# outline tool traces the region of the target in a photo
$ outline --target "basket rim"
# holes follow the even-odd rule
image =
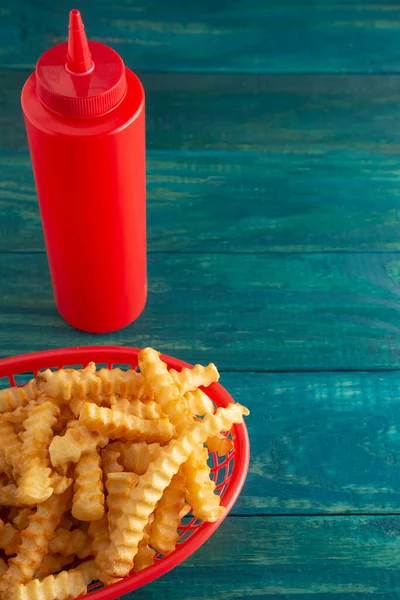
[[[113,600],[155,580],[177,566],[203,545],[222,523],[229,513],[236,501],[243,487],[247,476],[250,458],[250,446],[247,428],[244,422],[233,426],[235,433],[235,455],[233,468],[229,482],[223,497],[223,505],[227,508],[224,514],[216,523],[201,523],[191,537],[180,544],[175,551],[142,571],[129,576],[118,582],[80,597],[92,600]],[[91,361],[110,364],[135,364],[135,359],[142,348],[112,346],[83,346],[54,349],[23,354],[7,358],[0,359],[0,377],[6,377],[26,371],[32,371],[71,364],[86,364]],[[220,383],[214,383],[205,390],[219,406],[225,406],[234,401],[227,390]],[[167,363],[168,367],[179,370],[185,367],[192,368],[191,364],[165,354],[161,354],[162,360]]]

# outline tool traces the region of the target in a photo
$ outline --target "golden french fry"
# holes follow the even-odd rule
[[[218,380],[219,375],[215,366],[211,363],[207,368],[197,365],[192,369],[184,369],[179,373],[173,370],[168,371],[167,367],[161,360],[157,352],[148,348],[139,353],[139,364],[146,382],[151,386],[155,398],[161,405],[175,426],[178,433],[186,430],[194,420],[192,412],[186,404],[187,412],[182,411],[183,400],[179,393],[186,393],[200,385],[208,385]],[[217,520],[222,514],[219,504],[219,497],[214,494],[215,487],[209,477],[210,470],[207,465],[208,452],[206,450],[207,457],[202,453],[202,468],[204,487],[201,491],[202,496],[201,500],[204,507],[204,513],[208,515],[209,520]],[[186,478],[193,472],[190,468],[191,461],[195,459],[190,458],[188,462],[189,466],[184,465],[184,471]],[[200,511],[198,503],[195,510]],[[213,413],[207,413],[208,418]],[[204,479],[204,472],[208,475]],[[172,379],[175,385],[171,384]],[[209,512],[205,510],[206,506]]]
[[[233,441],[220,433],[216,436],[208,438],[205,443],[207,447],[210,452],[216,452],[220,456],[224,456],[230,452],[234,447]]]
[[[4,549],[7,555],[15,554],[17,548],[21,541],[21,538],[18,530],[10,523],[6,523],[0,531],[0,548]]]
[[[142,539],[139,543],[137,553],[134,558],[134,571],[140,571],[144,569],[153,564],[155,555],[156,553],[154,549],[149,546],[151,528],[154,520],[154,512],[149,518],[148,522],[144,530]]]
[[[151,391],[155,399],[161,406],[163,410],[167,415],[179,434],[193,422],[193,416],[186,402],[182,397],[172,376],[169,372],[166,364],[160,358],[159,353],[151,348],[145,348],[139,353],[138,357],[139,365],[147,386]]]
[[[19,547],[21,543],[21,537],[19,531],[14,537],[11,543],[4,548],[4,552],[8,557],[15,556],[18,552]]]
[[[89,529],[90,522],[80,521],[72,517],[72,518],[74,521],[73,526],[80,529],[86,533],[88,532],[88,527]]]
[[[99,579],[99,573],[98,568],[94,560],[90,560],[84,562],[77,566],[75,570],[79,571],[82,575],[85,582],[87,586],[91,584],[90,583]]]
[[[229,430],[233,424],[242,422],[243,415],[249,414],[247,409],[238,404],[231,404],[226,408],[219,408],[214,415],[208,413],[202,422],[193,423],[188,430],[177,439],[171,440],[168,445],[160,449],[159,454],[151,464],[144,475],[140,477],[137,486],[130,492],[130,501],[124,504],[124,514],[117,520],[116,527],[107,552],[107,559],[101,566],[110,577],[123,577],[128,575],[133,566],[133,561],[138,549],[138,545],[143,536],[143,531],[154,508],[181,465],[188,459],[192,452],[210,436],[215,436],[218,432]]]
[[[11,472],[9,473],[8,474],[3,472],[4,473],[0,473],[0,488],[3,487],[8,484],[11,479],[12,481],[12,476]]]
[[[11,466],[7,464],[6,460],[5,459],[5,453],[3,448],[1,448],[0,451],[0,475],[2,478],[4,474],[6,477],[6,481],[11,476],[12,472]],[[5,485],[4,481],[0,481],[0,485]]]
[[[192,368],[184,368],[179,372],[171,368],[169,371],[181,395],[182,395],[195,390],[201,386],[206,387],[219,380],[219,374],[216,367],[212,362],[208,366],[196,365]]]
[[[96,372],[96,366],[94,362],[90,362],[84,369],[59,369],[54,372],[49,369],[38,373],[35,378],[34,383],[35,389],[52,397],[60,401],[70,400],[73,395],[82,396],[83,389],[81,382],[87,380],[88,377]]]
[[[34,579],[28,583],[24,584],[20,583],[13,586],[4,596],[4,600],[72,600],[86,593],[87,587],[83,575],[78,569],[67,571],[63,571],[56,575],[50,575],[42,580]]]
[[[72,507],[72,515],[76,518],[82,521],[90,521],[100,519],[104,514],[104,498],[101,463],[100,456],[96,448],[94,451],[84,453],[78,462],[75,469],[76,476],[74,488],[74,493]]]
[[[160,447],[158,443],[147,444],[144,442],[114,442],[107,447],[111,450],[116,451],[121,455],[119,459],[121,463],[126,470],[131,471],[139,475],[143,475],[146,471],[150,463],[157,454]]]
[[[37,406],[39,398],[35,401],[30,401],[27,405],[21,406],[10,412],[2,413],[1,418],[14,424],[20,424],[24,422],[28,415],[31,409]]]
[[[0,413],[10,412],[19,407],[24,406],[30,402],[37,399],[40,394],[35,385],[34,380],[30,380],[25,386],[19,387],[14,387],[0,390]]]
[[[0,489],[0,505],[4,506],[8,506],[17,507],[21,506],[17,499],[17,486],[12,483],[4,486]]]
[[[198,410],[199,414],[203,413],[210,414],[213,410],[213,404],[209,405],[205,402],[201,405],[204,399],[208,397],[199,390],[195,393],[189,394],[190,390],[194,389],[199,385],[208,385],[214,381],[217,381],[219,376],[215,366],[211,364],[207,367],[197,365],[192,369],[184,369],[179,373],[173,370],[168,371],[166,366],[160,359],[158,354],[153,349],[146,349],[139,354],[139,364],[145,378],[154,391],[154,396],[159,402],[175,425],[178,432],[188,427],[188,423],[193,421],[193,409]],[[202,452],[202,470],[204,487],[201,491],[203,506],[203,513],[207,515],[209,520],[217,520],[221,516],[223,511],[219,505],[219,497],[214,494],[215,487],[209,477],[210,470],[207,465],[207,450],[205,456]],[[190,415],[181,412],[182,400],[178,393],[189,395],[185,399]],[[190,466],[192,458],[188,462],[188,466],[184,465],[184,472],[187,478],[194,473]],[[174,379],[175,385],[179,392],[176,392],[171,384],[170,378]],[[196,510],[200,515],[200,507],[196,503]],[[195,406],[196,400],[201,406]],[[203,477],[205,472],[208,477]],[[193,401],[193,407],[189,403]],[[201,492],[197,486],[197,492]],[[197,493],[196,499],[200,498]]]
[[[52,495],[53,491],[50,480],[51,470],[49,466],[49,457],[48,448],[53,435],[52,426],[56,423],[60,410],[53,402],[45,402],[31,409],[24,423],[25,430],[21,435],[22,444],[20,462],[20,478],[18,482],[17,497],[18,502],[22,504],[37,504],[45,501]]]
[[[94,396],[89,395],[87,396],[73,396],[69,401],[69,406],[73,414],[78,419],[83,406],[86,402],[90,402],[96,404],[100,406],[110,407],[110,400],[112,396],[108,396],[103,394],[101,394]]]
[[[0,519],[0,547],[4,556],[15,554],[7,563],[0,560],[0,600],[69,600],[86,591],[86,587],[92,580],[99,579],[108,585],[127,575],[133,569],[139,571],[153,563],[156,549],[166,555],[174,550],[181,518],[193,507],[193,514],[213,521],[223,513],[207,463],[208,452],[204,444],[221,455],[231,450],[233,442],[221,435],[249,412],[238,404],[214,411],[214,403],[198,386],[208,385],[219,378],[215,365],[170,372],[156,351],[146,348],[138,355],[141,372],[104,369],[97,371],[94,362],[82,370],[66,369],[42,372],[26,387],[7,391],[5,405],[9,409],[1,414],[2,398],[0,394],[0,505],[12,507],[3,511],[5,522]],[[95,560],[87,561],[68,573],[52,575],[77,558],[82,560],[94,555]]]
[[[53,471],[50,476],[50,485],[53,489],[53,493],[57,495],[64,493],[73,483],[73,479],[65,476],[61,475],[55,471]]]
[[[42,579],[63,569],[67,565],[71,564],[75,557],[74,555],[68,556],[64,556],[60,554],[47,554],[43,559],[41,564],[35,574],[35,579]]]
[[[182,508],[179,515],[181,520],[187,515],[191,512],[191,510],[190,506],[186,503],[185,503]]]
[[[21,449],[21,442],[17,434],[15,433],[13,424],[0,415],[0,431],[1,447],[0,454],[3,455],[5,463],[12,469],[15,479],[18,475],[20,466],[19,462]]]
[[[6,522],[12,522],[15,517],[17,517],[18,513],[22,509],[18,507],[9,507],[7,511],[7,515],[3,514],[4,518],[5,518]],[[4,527],[4,521],[1,521],[0,528]]]
[[[9,588],[16,583],[26,583],[32,578],[48,551],[48,546],[53,536],[63,512],[65,512],[68,499],[68,491],[65,494],[56,496],[54,495],[44,502],[38,505],[36,512],[29,516],[29,523],[28,527],[20,532],[21,538],[21,544],[19,545],[17,555],[9,560],[9,566],[8,570],[0,579],[0,593],[4,593]]]
[[[71,530],[74,525],[73,519],[74,521],[75,519],[69,514],[71,513],[64,513],[60,521],[59,526],[60,527],[64,529]]]
[[[188,392],[184,395],[184,399],[193,415],[203,416],[208,413],[214,413],[215,407],[211,399],[202,391],[202,390],[198,389],[193,391]]]
[[[88,402],[101,406],[110,407],[110,398],[106,396],[100,396],[96,398],[92,398],[91,396],[85,397],[77,397],[73,396],[69,402],[69,406],[74,414],[74,417],[78,419],[81,411],[85,403]]]
[[[138,547],[138,551],[134,558],[134,570],[137,572],[145,569],[150,566],[154,563],[154,559],[156,552],[147,544],[141,541]]]
[[[102,467],[104,475],[107,477],[108,474],[112,473],[123,472],[123,467],[119,464],[118,460],[120,456],[120,453],[107,448],[104,448],[101,453]]]
[[[85,426],[91,431],[100,429],[112,439],[121,437],[127,440],[132,440],[152,442],[167,442],[172,438],[175,432],[174,428],[167,418],[146,420],[131,415],[127,415],[118,410],[101,407],[87,402],[81,410],[80,419],[80,423]]]
[[[108,548],[110,541],[107,515],[104,515],[100,520],[91,522],[87,533],[92,540],[92,553],[95,558],[95,562],[97,573],[96,579],[100,579],[106,586],[119,580],[119,578],[114,578],[101,571],[100,567],[98,565],[100,556],[103,556],[103,552]]]
[[[61,553],[65,556],[69,554],[76,554],[76,552],[63,552],[66,548],[71,542],[71,538],[72,532],[67,529],[62,528],[58,527],[55,532],[53,538],[49,544],[48,551],[53,554]],[[73,531],[79,531],[78,529]]]
[[[181,467],[178,472],[172,479],[159,501],[154,512],[154,520],[150,530],[150,535],[149,544],[164,555],[170,554],[175,549],[177,541],[179,537],[178,528],[181,520],[180,513],[185,504],[185,480]]]
[[[96,397],[101,395],[105,395],[109,396],[114,393],[121,395],[131,394],[136,396],[140,396],[143,383],[142,375],[134,370],[123,371],[120,369],[101,369],[96,372],[94,363],[90,363],[84,370],[67,370],[61,369],[55,372],[47,370],[39,374],[36,378],[36,386],[39,391],[44,392],[55,398],[58,398],[64,401],[69,400],[74,396],[79,398],[83,398],[89,396]]]
[[[105,446],[108,442],[108,437],[98,431],[89,431],[87,427],[83,426],[77,422],[77,424],[68,428],[64,435],[54,437],[49,447],[51,462],[54,467],[63,466],[68,462],[77,463],[80,459],[83,453],[88,452],[93,452],[96,448]]]
[[[71,409],[75,418],[79,418],[80,413],[83,406],[88,400],[84,397],[72,397],[69,401],[69,406]]]
[[[225,512],[225,508],[220,505],[220,497],[215,493],[215,484],[210,477],[210,469],[207,464],[208,452],[206,448],[199,446],[190,456],[186,462],[182,467],[185,477],[186,493],[186,499],[191,508],[192,514],[197,518],[207,522],[213,522],[218,520]]]
[[[22,508],[16,509],[17,513],[13,519],[12,520],[13,525],[20,531],[20,530],[24,529],[28,526],[29,522],[29,516],[34,513],[33,512],[34,509],[30,507],[24,507],[26,508]]]
[[[57,422],[53,427],[54,435],[59,435],[65,432],[68,425],[74,418],[74,414],[70,406],[66,404],[61,404],[60,409],[60,413],[58,417]]]
[[[91,521],[88,530],[88,534],[92,541],[92,548],[93,554],[95,558],[109,546],[110,540],[108,526],[107,514],[102,517],[102,518],[96,521]]]
[[[8,567],[6,561],[2,558],[0,558],[0,575],[4,573],[7,569]]]
[[[88,545],[88,536],[81,529],[75,529],[71,531],[59,527],[56,531],[52,540],[49,545],[49,552],[53,554],[60,554],[64,556],[75,555],[82,555],[82,551],[86,556],[90,555],[87,553]],[[89,552],[90,554],[90,547]]]
[[[93,556],[93,553],[91,541],[87,533],[86,535],[86,539],[85,543],[82,548],[77,554],[78,559],[85,559]]]
[[[138,477],[136,474],[127,472],[110,472],[107,477],[106,487],[107,491],[107,503],[108,511],[107,515],[108,521],[108,529],[111,540],[116,528],[118,519],[124,515],[124,504],[129,501],[130,494],[132,490],[138,482]],[[109,581],[108,573],[103,569],[108,560],[107,553],[103,550],[96,555],[96,563],[100,570],[100,579],[105,582]],[[108,569],[113,568],[109,564]]]
[[[110,406],[126,414],[136,416],[142,419],[150,419],[165,418],[166,416],[161,407],[158,403],[152,400],[145,402],[139,399],[130,400],[127,398],[122,398],[112,395],[110,398]]]
[[[138,477],[135,473],[125,472],[112,472],[107,475],[106,488],[108,493],[107,497],[108,517],[108,524],[110,537],[112,537],[117,521],[124,513],[124,504],[129,501],[130,494],[138,482]]]

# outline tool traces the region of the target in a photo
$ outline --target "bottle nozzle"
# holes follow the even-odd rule
[[[81,16],[79,10],[74,9],[70,11],[69,28],[67,62],[66,66],[71,73],[78,74],[82,74],[90,72],[94,67],[86,36]]]

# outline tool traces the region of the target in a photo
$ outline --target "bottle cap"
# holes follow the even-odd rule
[[[82,118],[92,118],[104,115],[114,109],[122,100],[126,93],[126,83],[125,66],[120,56],[111,48],[101,43],[87,41],[81,16],[79,10],[73,9],[70,14],[68,42],[57,45],[46,51],[39,60],[36,66],[36,92],[41,102],[49,110],[65,117]]]

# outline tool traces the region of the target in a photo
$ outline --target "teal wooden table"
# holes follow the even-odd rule
[[[0,1],[0,357],[49,348],[90,344],[150,345],[189,362],[216,362],[222,373],[221,382],[252,411],[248,422],[253,454],[247,483],[231,515],[202,549],[171,573],[128,597],[138,600],[273,599],[399,599],[400,593],[400,178],[400,3],[392,0],[196,0],[80,1],[90,38],[112,44],[142,78],[147,94],[149,302],[143,315],[132,326],[111,335],[95,337],[71,329],[58,316],[53,301],[31,169],[19,103],[20,89],[42,50],[65,38],[69,2]]]

